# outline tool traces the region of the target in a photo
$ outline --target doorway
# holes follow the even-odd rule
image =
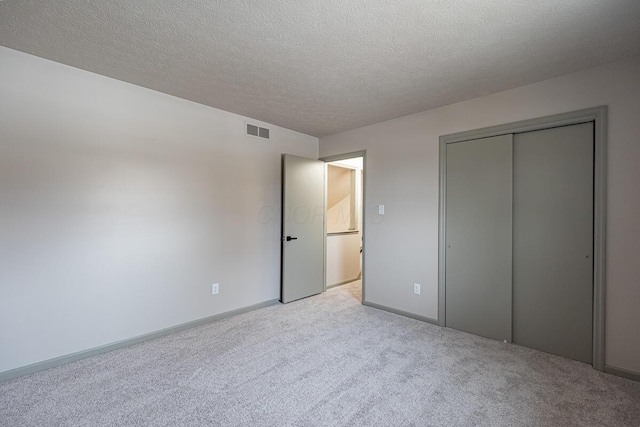
[[[364,213],[364,153],[355,153],[322,159],[326,162],[326,223],[325,286],[326,290],[343,286],[355,297],[361,302],[362,298],[363,267]]]
[[[365,297],[365,227],[366,151],[361,151],[317,160],[282,154],[281,252],[280,302],[287,303],[322,293],[328,289],[343,286],[358,302],[363,302]],[[328,174],[330,170],[332,175],[331,181],[338,180],[344,188],[331,193],[331,201],[327,192]],[[328,201],[332,205],[327,208]]]

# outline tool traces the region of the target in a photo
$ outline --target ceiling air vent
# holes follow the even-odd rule
[[[246,134],[250,136],[258,137],[264,139],[269,139],[270,137],[270,133],[269,129],[246,123]]]

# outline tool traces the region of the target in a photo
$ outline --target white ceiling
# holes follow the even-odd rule
[[[229,0],[135,0],[0,0],[0,41],[1,45],[315,136],[321,136],[500,91],[640,54],[640,0]]]

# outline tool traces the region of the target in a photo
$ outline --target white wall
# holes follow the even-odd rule
[[[640,58],[615,63],[464,102],[321,138],[320,153],[321,157],[367,149],[366,211],[367,217],[365,263],[366,296],[369,301],[423,316],[437,318],[438,214],[438,138],[442,135],[602,105],[609,105],[608,160],[606,331],[605,364],[640,372],[640,254]],[[422,296],[412,295],[413,282],[422,283]],[[385,217],[377,215],[378,204],[385,204]]]
[[[329,286],[343,283],[346,281],[356,279],[360,271],[360,236],[358,232],[354,234],[327,235],[327,242],[326,279],[326,285]]]
[[[271,125],[271,141],[243,136],[246,118],[0,47],[0,372],[269,300],[279,297],[279,218],[271,216],[280,202],[280,153],[318,158],[318,139]],[[220,282],[220,294],[212,297],[209,285]]]
[[[351,225],[351,218],[350,214],[351,210],[351,195],[349,194],[340,201],[328,209],[326,218],[327,226],[327,232],[331,233],[348,231]],[[349,178],[348,174],[346,178]]]

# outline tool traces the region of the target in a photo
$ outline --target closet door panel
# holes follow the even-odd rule
[[[514,135],[513,291],[513,339],[515,343],[588,363],[592,363],[593,233],[593,123],[587,123]]]
[[[470,141],[448,144],[446,150],[446,239],[445,282],[446,326],[493,339],[511,341],[512,220],[512,134]]]

